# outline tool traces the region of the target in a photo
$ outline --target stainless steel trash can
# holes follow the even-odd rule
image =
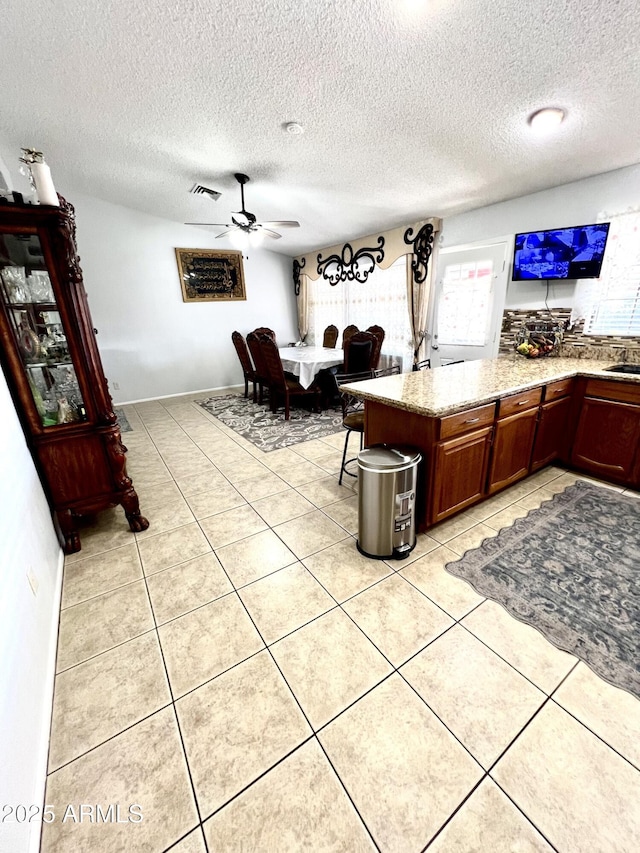
[[[357,548],[367,557],[404,559],[416,545],[415,505],[418,465],[422,458],[420,453],[413,448],[376,445],[361,451],[358,456],[359,490],[359,518]]]

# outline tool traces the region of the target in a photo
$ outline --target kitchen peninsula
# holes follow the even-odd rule
[[[384,377],[344,386],[365,400],[365,444],[386,443],[416,446],[424,456],[417,496],[417,523],[421,531],[488,497],[553,461],[630,488],[640,488],[640,375],[612,372],[616,362],[557,357],[534,359],[511,356],[496,359],[471,361],[418,372]]]

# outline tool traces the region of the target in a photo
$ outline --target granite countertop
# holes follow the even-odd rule
[[[514,355],[501,358],[469,361],[421,371],[383,377],[342,386],[363,399],[376,401],[392,407],[427,416],[440,417],[557,380],[579,375],[640,383],[640,375],[613,373],[603,370],[616,364],[615,360],[578,359],[557,357],[529,359]]]

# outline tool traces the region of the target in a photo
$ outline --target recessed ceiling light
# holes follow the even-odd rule
[[[538,133],[544,134],[552,131],[561,124],[566,115],[563,109],[555,107],[550,107],[541,109],[530,115],[528,120],[532,129]]]
[[[293,122],[289,122],[284,125],[284,128],[287,133],[294,135],[299,135],[304,133],[304,129],[299,123]]]

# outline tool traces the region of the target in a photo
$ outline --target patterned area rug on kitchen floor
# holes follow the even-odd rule
[[[196,401],[204,408],[226,425],[261,449],[267,452],[283,448],[312,439],[326,437],[342,430],[342,415],[340,410],[329,409],[317,414],[301,408],[291,408],[290,420],[285,422],[283,409],[279,409],[276,414],[272,414],[268,406],[253,403],[251,397],[245,398],[241,395],[227,395]]]
[[[466,580],[481,594],[501,604],[514,617],[538,629],[551,643],[581,659],[603,679],[640,697],[640,500],[584,481],[578,481],[501,532],[446,567],[449,572]]]

